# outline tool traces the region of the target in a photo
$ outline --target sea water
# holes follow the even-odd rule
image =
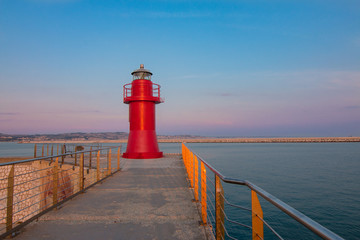
[[[346,239],[360,239],[360,143],[216,143],[202,144],[194,143],[188,144],[190,148],[226,176],[250,181],[306,215],[337,234]],[[291,218],[260,199],[264,213],[264,218],[286,239],[318,239],[300,224],[295,223]],[[226,197],[237,204],[250,207],[250,192],[243,186],[228,186],[224,186]],[[228,209],[235,213],[229,215],[237,220],[246,220],[247,212]],[[248,230],[237,227],[237,231],[233,231],[236,237],[248,236]],[[265,239],[277,239],[273,234],[267,234]],[[251,225],[250,221],[245,222]]]
[[[360,143],[192,143],[187,145],[196,153],[213,166],[225,176],[250,181],[342,237],[346,239],[360,239]],[[264,200],[260,198],[264,214],[264,219],[270,223],[285,239],[318,239],[315,235]],[[250,208],[251,204],[250,191],[244,186],[224,184],[226,198],[233,203]],[[34,144],[0,143],[0,156],[32,156]],[[225,206],[229,218],[251,226],[251,218],[248,212]],[[227,222],[226,226],[229,234],[233,237],[251,239],[251,233],[247,228],[235,226]],[[160,143],[160,149],[165,153],[181,152],[181,145],[177,143]],[[265,239],[277,239],[268,229],[264,225]],[[118,146],[119,144],[109,143],[102,146]],[[126,144],[122,144],[122,153],[126,148]],[[213,181],[213,176],[208,175]]]

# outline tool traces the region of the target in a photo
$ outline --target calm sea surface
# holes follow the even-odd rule
[[[193,143],[188,145],[191,149],[225,175],[229,177],[248,180],[257,185],[308,216],[322,225],[346,239],[360,239],[360,143],[228,143]],[[318,239],[305,228],[262,199],[260,199],[264,213],[264,218],[286,239]],[[243,186],[224,185],[225,194],[229,201],[250,208],[250,191]],[[32,156],[34,144],[0,143],[0,156]],[[246,224],[251,225],[250,214],[245,211],[226,207],[229,213],[228,217]],[[238,238],[245,237],[249,239],[251,233],[245,228],[239,228],[227,223],[229,234]],[[166,143],[160,143],[161,150],[167,153],[176,152],[181,152],[180,144]],[[265,239],[278,239],[265,229]],[[115,146],[119,144],[103,144]],[[127,145],[123,144],[123,152]]]

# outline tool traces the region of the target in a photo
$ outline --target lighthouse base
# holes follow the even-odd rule
[[[143,159],[159,158],[163,157],[163,152],[160,152],[159,149],[155,130],[131,130],[129,134],[126,152],[123,155],[124,158]]]
[[[159,158],[163,157],[163,152],[155,152],[153,153],[125,153],[123,154],[123,158],[136,159],[146,159]]]

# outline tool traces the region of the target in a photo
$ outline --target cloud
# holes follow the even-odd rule
[[[238,96],[238,94],[229,92],[222,92],[224,93],[220,93],[216,95],[223,97],[227,97]]]
[[[162,19],[166,18],[167,19],[174,18],[178,19],[199,18],[213,18],[218,19],[223,17],[228,18],[242,18],[250,16],[248,15],[250,14],[235,13],[237,12],[229,13],[220,13],[216,11],[195,11],[189,10],[187,11],[139,11],[128,11],[124,12],[114,11],[113,13],[121,17],[131,18],[136,17],[136,18],[140,17],[145,18],[158,18]]]
[[[16,112],[0,112],[0,115],[5,116],[12,116],[17,115],[20,113]]]
[[[103,113],[102,111],[98,110],[84,110],[79,109],[75,110],[65,110],[53,111],[49,111],[35,112],[38,114],[75,114],[92,113]]]
[[[360,47],[360,36],[358,37],[356,37],[352,39],[353,44],[357,47]]]
[[[152,11],[154,12],[149,12],[145,13],[145,16],[155,18],[198,18],[211,17],[215,17],[217,16],[213,13],[209,12],[191,12],[193,11],[185,12],[156,12]],[[142,16],[144,16],[143,14]]]
[[[128,18],[140,18],[138,17],[145,18],[155,18],[166,19],[175,18],[179,19],[194,18],[206,18],[210,17],[217,18],[218,14],[210,12],[196,12],[192,11],[178,12],[158,11],[141,11],[143,12],[135,11],[137,12],[131,11],[128,11],[124,12],[117,12],[113,13],[121,17]]]
[[[333,85],[345,87],[352,88],[360,89],[360,72],[336,72],[331,76],[329,76]]]
[[[102,111],[98,110],[70,110],[65,112],[69,113],[102,113]]]
[[[270,85],[275,86],[274,83],[281,83],[283,88],[285,86],[282,84],[294,86],[298,85],[303,86],[306,85],[310,87],[319,87],[329,89],[336,89],[343,88],[355,90],[360,90],[360,71],[336,71],[328,70],[330,71],[322,70],[303,70],[305,71],[276,72],[272,71],[258,72],[246,72],[242,73],[243,77],[251,78],[253,82],[263,82],[263,80]],[[238,78],[238,74],[233,78]]]
[[[351,106],[346,106],[343,108],[352,110],[355,109],[360,109],[360,105],[349,105]]]
[[[27,0],[28,2],[43,3],[52,4],[65,3],[78,2],[82,0]]]

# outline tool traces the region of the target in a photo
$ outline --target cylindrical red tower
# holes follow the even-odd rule
[[[163,156],[163,153],[159,151],[155,128],[155,104],[158,104],[164,101],[160,97],[160,85],[154,84],[151,80],[152,73],[149,70],[145,69],[143,64],[141,64],[139,69],[132,72],[133,78],[132,83],[124,85],[124,103],[129,104],[129,117],[130,129],[126,151],[123,155],[124,158],[146,159],[151,158],[159,158]]]

